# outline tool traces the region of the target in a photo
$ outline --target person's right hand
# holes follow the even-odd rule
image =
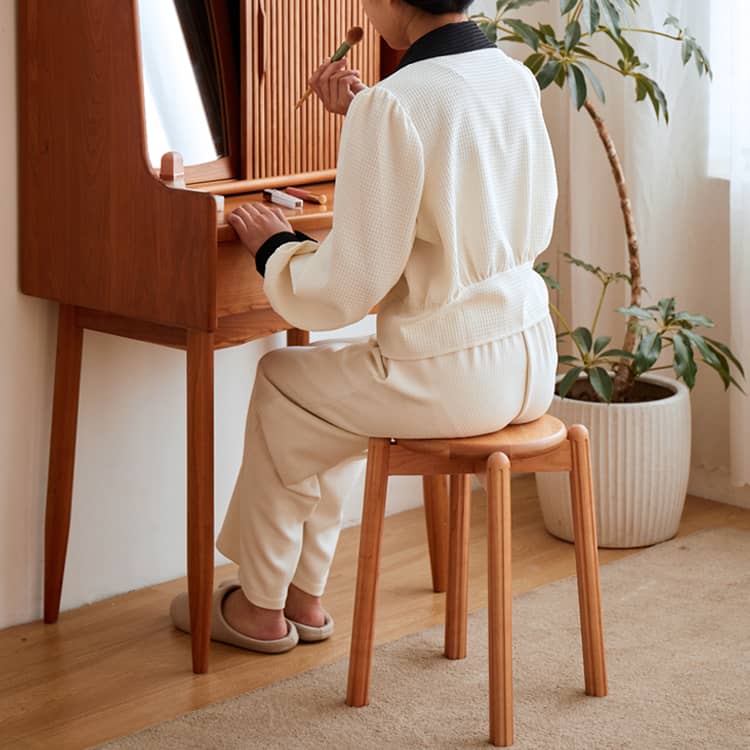
[[[340,60],[335,62],[326,61],[318,67],[309,81],[309,85],[322,101],[324,106],[330,113],[346,114],[350,105],[356,94],[368,87],[360,79],[358,70],[347,69],[346,57]]]

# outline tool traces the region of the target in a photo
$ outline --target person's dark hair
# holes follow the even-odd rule
[[[418,8],[426,12],[437,15],[451,13],[459,13],[465,11],[472,4],[473,0],[403,0],[408,4]]]

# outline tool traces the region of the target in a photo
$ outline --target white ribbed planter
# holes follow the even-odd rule
[[[640,380],[664,386],[674,394],[661,400],[629,404],[602,404],[555,397],[549,412],[569,425],[584,424],[590,431],[594,496],[596,508],[598,545],[602,547],[625,548],[651,545],[671,538],[676,534],[685,502],[690,462],[691,422],[689,391],[683,383],[655,375],[645,375]],[[536,479],[545,526],[550,533],[568,541],[574,540],[568,475],[563,473],[538,473]]]

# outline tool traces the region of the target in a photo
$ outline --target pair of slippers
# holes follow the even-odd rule
[[[226,620],[223,614],[223,603],[227,596],[241,587],[238,579],[231,579],[222,583],[213,593],[211,628],[211,639],[223,643],[248,650],[269,654],[283,653],[292,649],[300,642],[317,642],[325,640],[332,635],[334,626],[333,619],[326,613],[326,622],[320,627],[311,626],[285,618],[287,623],[287,633],[284,637],[273,640],[256,639],[243,634],[233,628]],[[190,634],[190,617],[188,593],[184,592],[174,598],[170,607],[170,616],[175,627]]]

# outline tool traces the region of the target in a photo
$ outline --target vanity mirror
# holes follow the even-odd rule
[[[240,50],[239,46],[240,0],[138,0],[141,63],[148,156],[153,169],[158,168],[162,155],[169,151],[180,151],[187,166],[186,178],[188,182],[233,178],[239,176],[239,124],[238,119]]]

